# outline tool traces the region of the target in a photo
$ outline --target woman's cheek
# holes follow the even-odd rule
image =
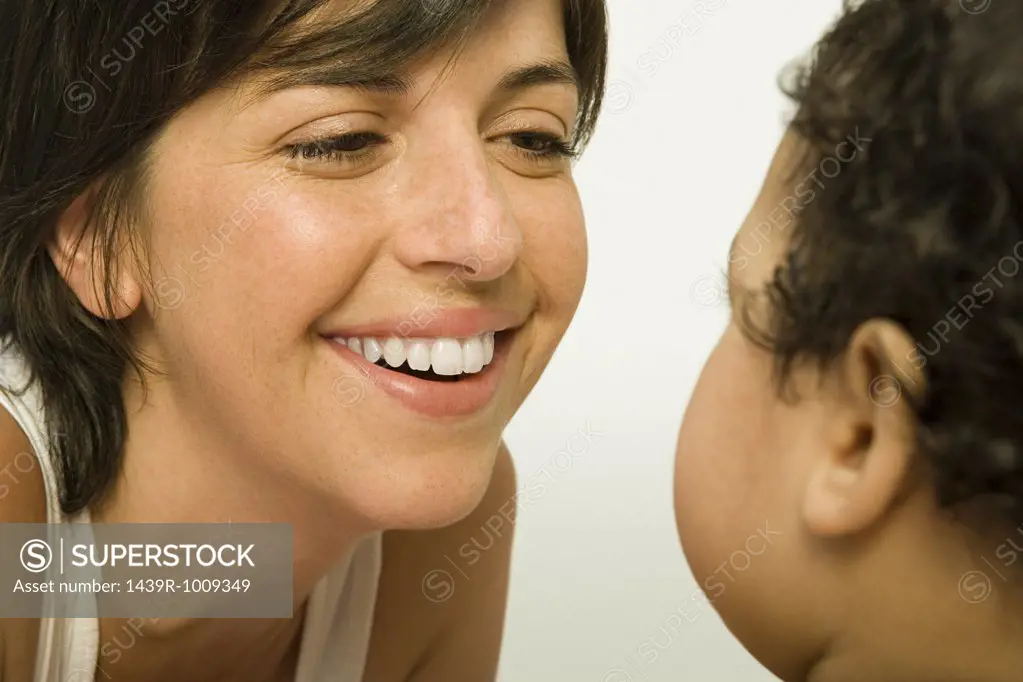
[[[572,185],[570,196],[562,194],[534,204],[536,210],[530,214],[531,221],[522,228],[525,244],[522,257],[531,272],[539,281],[541,290],[540,294],[550,300],[555,308],[572,314],[579,303],[586,280],[588,265],[588,244],[584,217],[577,193]]]

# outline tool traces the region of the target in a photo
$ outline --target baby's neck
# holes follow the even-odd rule
[[[884,643],[861,639],[856,644],[851,639],[837,640],[811,669],[803,682],[1019,682],[1023,677],[1023,639],[1010,633],[998,636],[979,647],[975,638],[957,638],[963,628],[953,626],[941,640],[907,631],[902,637],[887,637]],[[879,631],[876,636],[884,638],[884,633]]]

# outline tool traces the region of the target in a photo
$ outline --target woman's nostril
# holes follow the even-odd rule
[[[482,270],[482,263],[477,259],[473,259],[471,262],[463,263],[462,268],[469,277],[475,277],[479,275]]]

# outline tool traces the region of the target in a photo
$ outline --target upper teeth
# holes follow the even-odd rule
[[[480,335],[462,339],[446,338],[404,338],[392,337],[385,339],[366,337],[335,340],[374,363],[383,358],[390,367],[397,368],[407,362],[410,369],[424,371],[432,369],[438,375],[453,376],[463,373],[478,373],[493,360],[495,332],[486,332]]]

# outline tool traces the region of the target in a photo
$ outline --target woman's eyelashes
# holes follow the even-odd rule
[[[513,145],[514,149],[528,160],[536,162],[545,162],[567,158],[572,159],[578,155],[577,150],[570,142],[560,137],[549,133],[537,131],[525,131],[510,134],[505,136]]]
[[[386,144],[388,140],[385,136],[369,132],[357,132],[338,135],[290,145],[286,148],[290,158],[300,161],[321,161],[352,165],[364,160],[375,152],[381,145]]]
[[[389,141],[387,136],[371,132],[353,132],[288,145],[284,150],[289,158],[301,162],[310,162],[332,164],[350,168],[371,160]],[[519,158],[541,166],[550,165],[564,159],[573,159],[579,154],[571,142],[557,135],[542,131],[529,130],[510,133],[494,139],[505,141]]]

